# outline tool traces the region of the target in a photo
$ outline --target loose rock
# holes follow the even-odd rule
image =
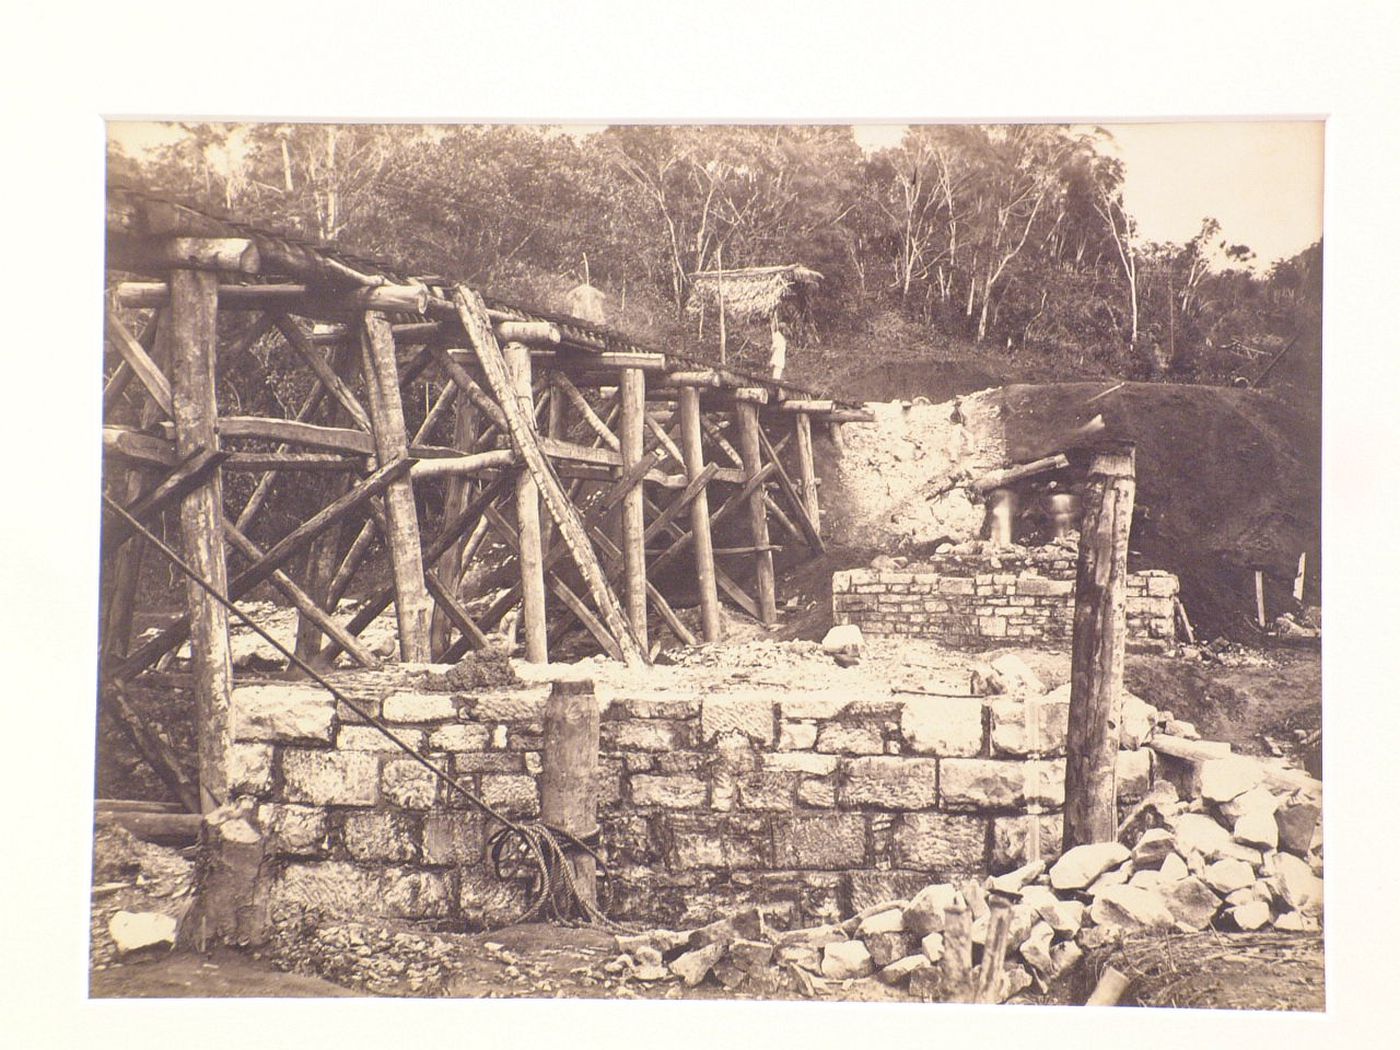
[[[174,946],[178,925],[177,920],[171,916],[156,912],[140,912],[118,911],[111,918],[108,928],[119,955],[125,955],[142,949],[165,945]]]
[[[874,966],[869,950],[862,941],[846,941],[828,944],[824,949],[821,967],[821,972],[823,976],[833,980],[843,980],[867,976],[873,972]]]
[[[1162,894],[1126,885],[1120,885],[1107,888],[1096,897],[1090,909],[1090,916],[1097,925],[1130,929],[1168,929],[1174,927],[1176,920]]]
[[[1224,895],[1252,884],[1256,874],[1249,864],[1232,858],[1226,858],[1208,865],[1202,877],[1206,884],[1218,894]]]
[[[1116,842],[1086,844],[1075,847],[1063,854],[1050,870],[1050,884],[1057,890],[1070,890],[1086,888],[1105,872],[1129,859],[1132,854],[1126,847]]]
[[[700,983],[724,954],[725,945],[721,943],[710,943],[681,955],[670,964],[671,971],[681,978],[686,987],[694,987]]]

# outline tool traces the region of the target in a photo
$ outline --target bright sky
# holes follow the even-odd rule
[[[1223,238],[1247,245],[1257,253],[1256,268],[1262,271],[1275,260],[1293,255],[1317,240],[1322,231],[1323,123],[1317,122],[1218,121],[1105,124],[1126,170],[1124,194],[1129,210],[1138,220],[1140,237],[1149,241],[1185,242],[1198,231],[1203,217],[1212,216],[1221,223]],[[181,133],[169,125],[150,123],[111,123],[108,133],[135,155],[173,140]],[[895,124],[855,125],[855,139],[868,151],[898,144],[908,126]],[[600,130],[604,125],[579,125],[565,129],[577,135]]]
[[[1144,240],[1183,242],[1195,235],[1204,216],[1218,219],[1225,239],[1250,246],[1257,255],[1256,267],[1263,271],[1273,261],[1296,254],[1322,236],[1323,123],[1317,122],[1218,121],[1105,124],[1125,165],[1124,198]],[[867,152],[899,143],[906,125],[856,125],[856,139]]]

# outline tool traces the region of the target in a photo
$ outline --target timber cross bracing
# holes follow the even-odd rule
[[[654,655],[662,628],[687,643],[696,641],[665,593],[693,563],[703,639],[719,640],[721,595],[770,625],[777,620],[773,552],[789,541],[818,553],[822,543],[810,428],[868,418],[858,406],[819,397],[798,386],[643,347],[606,328],[482,296],[469,288],[292,239],[136,192],[112,190],[107,215],[109,268],[124,277],[111,290],[106,339],[115,364],[103,395],[108,490],[142,522],[177,506],[185,557],[235,600],[267,581],[299,611],[298,654],[327,663],[343,652],[364,667],[377,660],[357,636],[391,604],[395,607],[400,655],[407,661],[451,661],[484,644],[517,607],[527,658],[547,660],[550,643],[580,625],[608,655],[639,664]],[[107,673],[129,679],[190,638],[201,739],[201,793],[206,805],[223,797],[221,740],[232,676],[225,610],[192,585],[186,616],[132,651],[130,622],[143,548],[139,538],[109,523],[102,650]],[[287,418],[220,412],[219,366],[258,367],[250,349],[266,338],[280,339],[303,376],[304,399]],[[330,475],[333,499],[277,540],[255,543],[248,535],[275,504],[274,483],[296,472]],[[385,552],[388,580],[347,623],[332,614],[376,548]],[[223,476],[232,471],[253,473],[252,495],[237,510],[224,506]],[[717,549],[711,532],[728,520],[747,524],[745,545]],[[485,565],[480,556],[492,540],[510,556]]]

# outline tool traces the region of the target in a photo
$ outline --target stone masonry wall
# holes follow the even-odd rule
[[[775,691],[601,693],[600,824],[619,917],[664,923],[695,923],[748,903],[765,903],[779,921],[825,921],[938,880],[1010,868],[1025,857],[1029,820],[1038,820],[1042,856],[1054,857],[1060,840],[1068,686],[1035,701],[1038,733],[1027,734],[1025,700],[996,697],[857,696]],[[264,874],[271,910],[309,908],[331,915],[443,920],[474,926],[510,922],[523,908],[523,886],[497,879],[481,860],[489,822],[366,724],[311,685],[279,682],[239,686],[233,696],[229,763],[236,793],[256,797],[258,818],[275,858]],[[339,686],[380,716],[406,741],[442,762],[490,804],[513,816],[537,815],[545,686],[462,694],[429,692],[400,672],[339,674]],[[1120,753],[1120,801],[1127,804],[1148,790],[1153,772],[1148,750]]]
[[[893,570],[858,569],[833,574],[833,613],[836,624],[854,623],[869,635],[901,635],[934,639],[953,647],[973,648],[1010,644],[1068,646],[1072,635],[1076,565],[1073,553],[1062,548],[1016,548],[1023,553],[975,557],[938,554],[920,565]],[[1159,569],[1130,574],[1127,584],[1127,620],[1130,643],[1161,648],[1175,639],[1173,600],[1179,589],[1178,577]]]

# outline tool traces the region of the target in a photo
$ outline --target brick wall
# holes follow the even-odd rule
[[[1036,702],[1038,733],[1027,733],[1025,702],[1016,699],[907,697],[756,692],[599,695],[602,717],[599,789],[602,838],[616,885],[615,915],[652,922],[691,923],[755,901],[791,922],[821,920],[911,892],[933,880],[1012,867],[1025,856],[1029,822],[1036,819],[1044,856],[1053,856],[1060,839],[1068,687]],[[519,915],[524,889],[488,874],[481,860],[488,822],[377,734],[312,686],[282,683],[240,686],[234,693],[230,760],[235,792],[259,799],[258,816],[276,859],[265,874],[272,909],[303,906],[335,915],[373,915],[497,925]],[[424,692],[410,680],[361,673],[341,676],[340,684],[506,814],[536,815],[546,686],[464,695]],[[1152,772],[1146,749],[1120,753],[1121,800],[1127,804],[1148,789]]]
[[[1073,553],[1062,549],[1017,548],[1025,553],[975,557],[954,555],[936,556],[916,566],[895,570],[862,569],[833,574],[833,617],[837,624],[854,623],[870,635],[901,635],[935,639],[950,646],[971,648],[1010,644],[1067,647],[1072,637],[1075,567]],[[1175,640],[1173,597],[1179,592],[1176,576],[1158,569],[1130,574],[1128,581],[1127,619],[1130,642],[1159,647]]]

